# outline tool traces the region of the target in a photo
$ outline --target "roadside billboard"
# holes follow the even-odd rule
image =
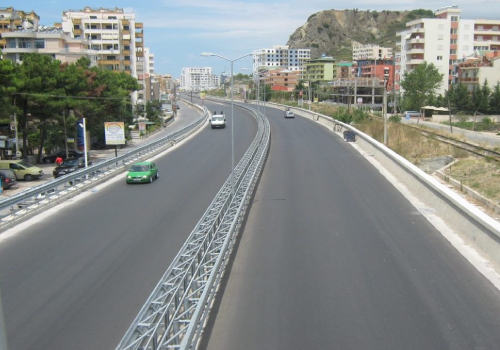
[[[125,145],[125,133],[124,122],[104,122],[105,134],[105,141],[106,145]]]

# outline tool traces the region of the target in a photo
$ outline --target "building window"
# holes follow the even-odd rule
[[[16,39],[7,39],[7,48],[16,48]]]
[[[458,22],[458,16],[451,16],[451,22]]]
[[[443,56],[437,56],[437,59],[438,61],[443,60]]]
[[[455,28],[453,28],[450,30],[450,34],[457,34],[458,32],[459,31]]]
[[[74,25],[74,29],[76,30],[80,29],[80,25]]]
[[[443,50],[443,45],[438,45],[437,48],[439,50]]]
[[[34,42],[34,47],[37,49],[43,49],[45,48],[45,44],[44,39],[35,39]]]
[[[450,44],[457,44],[457,39],[451,39],[450,42]]]
[[[19,48],[23,48],[27,49],[31,48],[31,44],[30,40],[26,39],[19,39]]]
[[[457,51],[456,49],[451,49],[450,52],[451,55],[456,55]]]
[[[443,40],[444,39],[444,35],[442,34],[438,34],[438,40]]]

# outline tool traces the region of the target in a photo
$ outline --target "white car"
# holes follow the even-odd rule
[[[217,128],[225,128],[226,124],[226,119],[224,114],[213,114],[210,120],[211,126],[212,129]]]
[[[285,111],[284,116],[286,118],[294,118],[294,114],[293,111],[289,110],[287,111]]]

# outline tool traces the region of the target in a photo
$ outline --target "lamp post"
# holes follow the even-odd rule
[[[223,56],[213,53],[202,52],[200,56],[208,57],[213,56],[218,57],[231,63],[231,86],[230,84],[231,92],[231,193],[234,199],[235,188],[234,169],[234,112],[234,104],[233,93],[234,95],[233,86],[233,63],[236,61],[248,56],[252,55],[252,53],[249,53],[232,60]]]
[[[387,146],[388,131],[387,127],[388,129],[387,122],[388,124],[387,117],[387,89],[388,77],[384,76],[384,80],[383,97],[383,109],[384,129],[384,145]]]
[[[84,152],[85,168],[89,167],[88,166],[87,148],[86,131],[86,118],[82,118],[82,121],[78,123],[83,130],[83,140]]]

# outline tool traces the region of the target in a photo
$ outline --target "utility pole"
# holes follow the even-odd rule
[[[388,129],[387,122],[388,124],[387,115],[387,87],[389,75],[388,68],[387,71],[384,67],[384,78],[383,99],[383,108],[384,128],[384,145],[388,146],[387,145],[388,140],[388,132],[387,127]]]
[[[63,108],[63,124],[64,128],[65,146],[66,158],[68,158],[68,148],[67,135],[66,124],[65,111]]]

